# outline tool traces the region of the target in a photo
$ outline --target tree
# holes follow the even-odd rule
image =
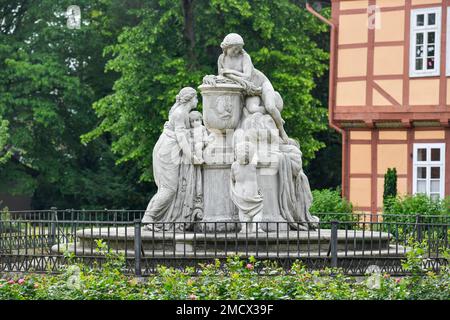
[[[324,83],[326,66],[327,28],[303,9],[304,1],[166,0],[154,1],[132,0],[79,0],[75,3],[81,8],[81,29],[67,29],[64,12],[73,2],[66,0],[54,1],[0,0],[0,126],[0,192],[32,195],[34,209],[43,209],[55,205],[59,208],[143,208],[154,190],[152,181],[151,153],[176,93],[183,86],[200,84],[203,75],[216,73],[216,64],[222,38],[229,32],[240,32],[256,67],[266,73],[285,100],[284,116],[288,133],[301,142],[306,165],[329,138],[322,130],[326,127],[326,87]],[[108,60],[108,73],[103,73]],[[82,143],[79,136],[87,133]],[[319,166],[313,171],[326,170]]]
[[[48,208],[53,205],[63,208],[91,208],[143,206],[150,196],[150,186],[136,184],[139,175],[131,165],[114,166],[116,159],[110,151],[109,137],[105,136],[88,145],[81,144],[80,135],[94,128],[97,121],[91,103],[110,92],[116,74],[103,75],[103,70],[107,57],[103,57],[103,48],[114,42],[124,24],[133,24],[135,16],[129,17],[120,6],[121,1],[111,0],[92,1],[84,0],[76,1],[81,9],[82,24],[80,29],[69,29],[66,25],[65,10],[73,1],[57,1],[46,0],[38,1],[16,0],[3,2],[0,8],[0,69],[2,73],[0,80],[0,116],[9,122],[9,140],[0,150],[11,155],[0,171],[1,190],[16,194],[27,194],[33,197],[33,208]],[[141,1],[126,1],[130,8],[139,7]]]
[[[328,130],[315,134],[315,138],[319,141],[323,143],[325,147],[317,151],[315,155],[314,161],[310,161],[305,167],[305,171],[308,177],[312,189],[321,189],[336,188],[341,186],[342,149],[341,135],[332,128],[328,128]],[[315,80],[316,86],[312,91],[312,95],[320,101],[323,106],[328,105],[329,83],[328,72]],[[329,32],[322,33],[312,38],[317,45],[325,51],[329,52],[330,41]],[[321,7],[328,1],[309,1],[324,17],[330,18],[331,13],[330,7]],[[305,1],[299,0],[302,5]]]
[[[384,182],[383,203],[386,209],[389,204],[390,199],[395,198],[397,195],[397,175],[396,168],[388,168],[388,169],[384,177]]]
[[[326,131],[315,134],[316,139],[325,144],[324,148],[319,150],[315,155],[314,161],[310,161],[308,165],[304,168],[307,175],[312,189],[323,189],[336,188],[341,186],[341,173],[342,159],[341,155],[342,153],[341,138],[339,134],[335,132],[331,128]]]
[[[314,134],[326,129],[327,111],[311,93],[315,86],[314,80],[325,72],[328,54],[318,47],[312,39],[326,32],[326,27],[313,17],[302,7],[288,0],[271,1],[199,0],[187,0],[183,1],[165,0],[156,2],[149,2],[144,9],[139,10],[138,15],[141,20],[136,26],[125,29],[119,37],[119,43],[108,47],[105,52],[114,56],[107,64],[107,70],[119,73],[120,77],[114,84],[114,92],[96,102],[94,108],[101,121],[95,129],[82,137],[84,142],[92,141],[105,134],[110,134],[112,139],[112,149],[119,157],[119,163],[133,162],[138,166],[142,181],[152,181],[151,153],[176,94],[183,86],[198,86],[205,74],[216,74],[216,62],[221,50],[219,45],[226,33],[235,32],[240,33],[246,42],[245,49],[251,56],[256,67],[264,72],[271,80],[276,90],[280,92],[285,102],[283,116],[288,134],[300,141],[306,164],[324,144],[314,138]]]
[[[1,116],[0,117],[0,150],[7,150],[7,143],[9,138],[8,127],[9,122],[7,120],[3,120]],[[8,161],[11,156],[11,152],[9,150],[7,151],[3,151],[0,155],[0,165],[1,165]]]

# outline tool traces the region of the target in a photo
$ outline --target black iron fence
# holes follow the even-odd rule
[[[126,263],[125,273],[141,276],[149,275],[155,272],[158,265],[181,267],[189,266],[197,268],[200,263],[212,263],[215,259],[224,260],[231,255],[239,255],[243,258],[254,257],[258,260],[274,261],[287,270],[296,261],[300,261],[310,269],[322,269],[328,267],[338,267],[348,274],[361,275],[370,266],[377,266],[381,272],[393,274],[406,274],[402,262],[409,251],[413,249],[413,242],[422,242],[426,250],[423,257],[424,265],[436,271],[448,262],[442,252],[449,249],[448,241],[450,216],[390,215],[359,215],[351,219],[346,215],[333,214],[330,222],[330,215],[320,214],[321,221],[317,226],[282,222],[261,222],[247,223],[225,222],[161,223],[145,226],[140,223],[144,211],[106,210],[94,211],[53,209],[46,211],[9,212],[0,219],[0,272],[60,272],[67,265],[69,257],[78,259],[89,265],[95,262],[97,266],[105,260],[104,253],[99,248],[99,241],[113,253],[124,256]]]

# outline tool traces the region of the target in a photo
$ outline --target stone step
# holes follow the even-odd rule
[[[246,233],[218,233],[214,234],[206,233],[182,232],[167,231],[163,232],[150,231],[142,229],[141,234],[142,246],[145,252],[151,254],[181,256],[186,255],[190,256],[199,254],[207,256],[224,255],[231,253],[242,253],[251,255],[262,254],[269,256],[276,256],[281,254],[287,256],[291,254],[300,256],[307,255],[326,256],[330,248],[331,230],[323,229],[312,231],[291,231]],[[337,249],[339,254],[365,255],[397,252],[403,252],[403,249],[393,250],[390,245],[391,235],[385,232],[361,230],[338,230],[337,237]],[[95,252],[96,241],[100,239],[107,243],[109,248],[122,252],[132,252],[134,248],[134,227],[120,227],[118,228],[96,228],[77,231],[77,242],[68,247],[69,250],[76,250],[76,252]]]

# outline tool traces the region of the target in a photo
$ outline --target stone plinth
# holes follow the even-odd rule
[[[214,140],[205,148],[203,156],[205,161],[203,168],[204,212],[203,222],[240,222],[234,205],[230,197],[230,171],[231,165],[234,160],[234,154],[232,142],[234,131],[238,125],[241,118],[243,103],[243,95],[241,86],[230,84],[217,84],[216,86],[202,85],[199,88],[202,94],[203,108],[203,118],[205,126],[214,136]],[[212,224],[205,225],[208,232],[213,232],[215,227],[216,232],[225,232],[225,225],[220,223],[215,226]],[[233,231],[237,228],[239,230],[239,223],[235,224],[226,224],[228,231]]]
[[[265,166],[258,166],[258,185],[262,192],[263,196],[263,211],[256,221],[261,222],[261,227],[263,231],[269,232],[286,231],[288,227],[286,223],[279,224],[275,223],[283,220],[281,215],[278,198],[279,192],[278,169],[276,168]]]
[[[230,169],[231,165],[227,164],[221,165],[212,165],[203,165],[203,186],[204,208],[204,216],[202,222],[206,222],[206,224],[201,224],[202,228],[206,229],[207,232],[219,232],[240,230],[239,217],[235,206],[230,197]],[[230,222],[236,222],[236,224],[228,223]]]
[[[259,258],[282,257],[327,257],[329,253],[331,234],[331,229],[322,229],[314,231],[293,231],[243,233],[231,232],[225,233],[175,232],[171,231],[157,232],[142,230],[141,237],[145,257],[197,257],[202,256],[211,258],[218,257],[224,257],[232,254],[253,255]],[[375,231],[371,232],[359,230],[338,230],[337,244],[338,256],[354,257],[375,256],[397,256],[405,254],[405,248],[398,246],[391,246],[390,241],[392,237],[389,233]],[[53,251],[67,249],[78,254],[95,254],[96,245],[95,240],[102,239],[111,249],[125,253],[129,257],[134,255],[134,227],[121,227],[117,228],[96,228],[77,231],[78,240],[75,248],[74,244],[54,246]]]

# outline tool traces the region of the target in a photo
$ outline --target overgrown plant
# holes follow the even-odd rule
[[[11,150],[7,149],[7,144],[10,137],[8,129],[9,123],[8,121],[3,119],[1,113],[0,116],[0,166],[8,161],[12,154]]]
[[[334,189],[336,190],[331,189],[315,190],[312,191],[313,197],[313,202],[310,211],[312,214],[316,214],[319,216],[321,223],[320,228],[329,228],[330,226],[329,222],[334,221],[353,222],[357,221],[357,216],[353,214],[353,206],[351,202],[341,196],[341,192],[340,188]],[[350,224],[349,227],[353,227],[353,224]]]
[[[393,234],[396,238],[405,240],[412,236],[419,237],[418,230],[420,227],[422,239],[429,238],[433,238],[437,237],[443,239],[449,231],[443,227],[439,227],[439,224],[445,224],[449,222],[450,218],[449,202],[450,198],[439,200],[435,200],[424,194],[402,196],[392,197],[387,199],[384,205],[383,226],[384,230]]]
[[[398,215],[392,218],[388,216],[385,217],[385,221],[393,221],[393,219],[398,222],[413,222],[415,216],[419,214],[424,217],[429,216],[450,216],[450,211],[449,204],[450,198],[435,200],[424,194],[417,194],[413,195],[407,195],[387,198],[384,209],[384,213],[390,215]]]
[[[448,267],[442,267],[439,273],[432,272],[422,267],[426,257],[426,249],[421,243],[410,243],[411,249],[406,256],[403,266],[411,275],[400,278],[392,277],[388,274],[368,274],[363,280],[344,275],[339,269],[334,270],[328,269],[311,271],[299,261],[295,262],[287,272],[274,262],[258,261],[252,257],[245,259],[238,256],[230,256],[225,263],[218,260],[200,266],[200,271],[196,274],[192,267],[183,269],[160,266],[155,274],[150,276],[144,281],[123,274],[123,259],[108,249],[103,242],[98,242],[98,254],[104,254],[109,263],[105,263],[101,269],[84,266],[73,261],[59,275],[0,275],[0,299],[69,299],[94,299],[98,300],[113,299],[125,300],[170,299],[192,300],[261,299],[335,300],[342,299],[362,300],[435,299],[450,300],[450,273]],[[368,277],[378,277],[375,285],[368,285]],[[442,254],[448,261],[449,253],[447,248]]]
[[[384,186],[383,199],[383,203],[385,207],[389,204],[388,199],[395,198],[397,195],[397,173],[396,168],[388,168],[387,172],[384,176]]]
[[[17,222],[13,221],[11,214],[8,208],[9,207],[4,207],[0,212],[0,234],[5,234],[9,233],[16,232],[18,231],[19,227]]]

